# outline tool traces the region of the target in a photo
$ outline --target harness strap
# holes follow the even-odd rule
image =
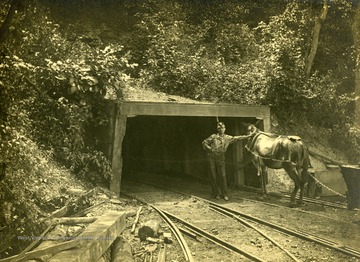
[[[249,143],[249,148],[247,145],[245,146],[250,152],[250,150],[252,151],[257,138],[258,138],[259,135],[263,133],[262,132],[258,132],[257,134],[256,132],[252,139],[250,145]]]
[[[258,158],[261,159],[265,159],[275,161],[281,162],[285,162],[292,163],[294,165],[295,165],[297,164],[289,160],[284,160],[276,159],[269,157],[264,157],[257,154],[253,151],[248,148],[250,147],[245,146],[245,147],[247,150],[248,151]]]
[[[258,130],[257,131],[253,137],[245,147],[251,153],[260,160],[265,159],[274,161],[291,163],[296,166],[295,162],[291,161],[291,151],[288,146],[289,146],[287,142],[285,146],[282,142],[284,140],[282,139],[287,139],[292,143],[298,142],[301,141],[301,138],[297,136],[287,136],[277,135],[272,133],[268,133]],[[275,137],[275,142],[271,149],[271,156],[269,157],[264,157],[259,155],[254,152],[254,146],[257,139],[261,134],[274,138]],[[274,157],[278,151],[280,146],[284,146],[288,154],[286,159],[278,159]],[[261,161],[263,166],[264,165],[262,160],[258,162],[260,163]]]

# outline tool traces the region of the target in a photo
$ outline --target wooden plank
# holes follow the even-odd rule
[[[54,254],[62,251],[74,248],[79,247],[81,246],[81,242],[78,240],[73,240],[69,241],[53,245],[52,246],[27,252],[22,257],[18,257],[18,255],[9,257],[4,259],[0,259],[0,262],[21,261],[23,261],[38,258],[44,255],[50,254]]]
[[[118,112],[115,125],[114,134],[113,150],[112,157],[112,169],[113,175],[112,179],[110,183],[110,190],[115,193],[119,195],[120,193],[120,189],[122,173],[123,160],[122,157],[122,142],[125,135],[126,129],[126,124],[127,120],[126,116],[122,115],[121,112]]]
[[[261,119],[270,117],[270,108],[267,106],[253,106],[249,105],[227,104],[199,104],[177,103],[171,103],[161,102],[157,103],[153,102],[121,102],[120,106],[122,115],[156,115],[179,116],[207,116],[230,117],[256,117]]]
[[[65,224],[70,225],[79,224],[88,223],[92,223],[98,219],[95,217],[62,217],[60,218],[56,218],[52,220],[54,224]]]
[[[54,211],[51,215],[51,217],[62,217],[66,215],[69,211],[70,207],[67,205],[59,209]]]
[[[85,209],[80,211],[73,215],[75,217],[79,217],[85,215],[90,211],[96,207],[97,207],[105,203],[109,202],[109,200],[104,200],[106,201],[103,201],[99,203],[89,207]]]
[[[334,164],[339,165],[339,166],[344,165],[344,163],[334,160],[328,157],[321,154],[315,152],[309,149],[310,156],[311,155],[312,155],[316,157],[321,158],[321,159]]]
[[[70,262],[95,261],[99,260],[104,253],[121,233],[125,229],[126,223],[126,213],[122,212],[110,211],[105,214],[97,219],[94,223],[90,224],[84,232],[77,237],[80,241],[83,246],[81,248],[69,251],[64,251],[57,254],[50,259],[49,262],[64,262],[62,261]]]
[[[136,216],[134,222],[132,226],[131,233],[134,233],[135,231],[136,226],[139,220],[140,213],[142,209],[142,206],[140,206],[136,214]]]
[[[52,222],[38,238],[37,238],[28,246],[19,254],[14,257],[12,261],[14,262],[17,261],[21,261],[21,260],[26,254],[29,251],[37,245],[39,241],[43,239],[46,234],[53,228],[54,224]]]
[[[166,244],[164,244],[164,246],[160,251],[158,255],[158,257],[157,262],[165,262],[166,260]]]

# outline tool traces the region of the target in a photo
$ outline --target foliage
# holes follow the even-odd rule
[[[359,164],[360,146],[359,148],[360,142],[360,129],[355,126],[348,124],[341,126],[336,126],[332,131],[331,137],[330,137],[329,142],[333,147],[342,151],[349,161],[349,162],[355,164],[353,165]]]
[[[17,187],[9,187],[10,179],[0,185],[11,196],[19,195],[21,199],[26,199],[21,178],[34,176],[47,169],[46,159],[54,159],[82,177],[90,179],[96,183],[107,183],[111,176],[110,162],[97,148],[97,140],[90,131],[97,127],[107,125],[106,99],[121,99],[124,86],[130,83],[130,76],[135,76],[142,86],[194,99],[233,103],[271,105],[274,114],[286,122],[305,118],[310,124],[334,129],[334,146],[345,148],[349,144],[353,145],[352,155],[358,158],[359,132],[352,124],[354,108],[354,76],[355,60],[353,52],[351,30],[351,7],[349,1],[339,0],[329,1],[330,8],[327,19],[322,26],[319,46],[310,79],[304,77],[304,67],[311,45],[314,22],[321,10],[320,1],[260,1],[213,0],[209,1],[191,0],[182,1],[174,0],[121,1],[107,0],[115,10],[111,10],[111,18],[99,8],[101,1],[91,0],[89,6],[99,14],[95,19],[86,13],[82,15],[83,27],[90,26],[91,36],[104,28],[113,33],[105,42],[100,36],[90,37],[76,26],[76,21],[66,26],[55,19],[41,3],[59,5],[59,1],[26,0],[22,1],[22,8],[13,15],[5,42],[1,43],[0,64],[0,124],[1,128],[0,163],[6,163]],[[8,215],[7,221],[16,214],[9,211],[21,207],[4,205]],[[1,5],[0,14],[3,22],[10,2]],[[71,8],[78,8],[77,14],[82,12],[83,1],[75,1]],[[43,158],[30,153],[37,150],[45,152]],[[118,39],[107,40],[117,34]]]
[[[129,53],[123,52],[123,46],[116,44],[100,45],[94,48],[81,41],[80,38],[70,41],[46,15],[45,9],[39,12],[39,6],[29,5],[26,14],[18,17],[19,28],[27,28],[23,30],[14,30],[12,41],[16,40],[16,47],[12,51],[9,42],[7,47],[8,55],[3,60],[3,67],[9,69],[2,71],[3,85],[8,91],[7,101],[13,101],[15,114],[28,114],[29,121],[20,122],[14,127],[24,129],[24,132],[46,150],[52,150],[56,158],[83,175],[92,166],[104,179],[109,180],[111,174],[109,164],[104,155],[85,144],[86,138],[86,131],[92,121],[98,118],[99,124],[106,124],[107,119],[105,113],[100,120],[99,115],[104,112],[102,106],[101,100],[118,98],[121,94],[121,88],[128,77],[123,71],[128,68],[136,66],[128,63]],[[13,79],[18,79],[16,88],[12,87],[11,83]],[[14,93],[11,89],[17,89]]]
[[[34,181],[41,181],[42,178],[54,173],[54,168],[47,163],[51,157],[51,152],[40,151],[35,143],[23,136],[19,136],[15,129],[8,129],[7,132],[12,139],[9,145],[16,144],[16,150],[14,153],[14,148],[9,151],[13,154],[8,157],[16,157],[11,163],[7,165],[6,176],[0,183],[1,190],[0,193],[0,225],[2,229],[0,233],[0,238],[5,242],[9,242],[13,244],[13,249],[8,251],[9,254],[18,252],[31,243],[16,238],[19,236],[35,236],[42,230],[43,224],[38,220],[43,216],[35,204],[32,190]]]
[[[33,183],[35,179],[57,171],[48,164],[54,159],[82,177],[99,184],[108,184],[112,175],[110,163],[103,153],[98,150],[90,131],[100,125],[107,125],[108,117],[105,111],[106,100],[121,98],[121,88],[129,78],[124,70],[131,71],[136,65],[128,63],[129,53],[119,44],[104,44],[100,43],[96,46],[89,46],[79,35],[75,40],[60,30],[59,25],[53,22],[47,13],[37,1],[26,1],[23,6],[24,10],[19,9],[13,16],[5,42],[1,43],[0,70],[1,113],[0,162],[6,165],[5,178],[1,177],[0,189],[0,227],[5,227],[7,233],[20,234],[27,230],[29,236],[35,229],[30,226],[37,220],[40,214],[31,199],[28,185]],[[25,223],[29,223],[29,228],[24,228]]]
[[[339,127],[343,138],[353,133],[351,127],[354,105],[354,76],[352,72],[355,65],[352,46],[351,23],[351,3],[342,0],[330,1],[328,17],[322,27],[319,46],[310,79],[305,78],[305,66],[311,45],[314,24],[321,11],[322,3],[310,3],[298,1],[269,3],[272,8],[266,9],[264,3],[260,4],[249,1],[239,2],[229,0],[218,6],[216,0],[205,3],[197,1],[188,1],[182,2],[174,1],[146,1],[138,15],[142,23],[138,24],[139,35],[146,36],[146,47],[144,54],[145,66],[141,67],[140,78],[144,86],[150,86],[154,89],[195,99],[219,102],[250,104],[264,104],[272,106],[272,110],[278,117],[290,120],[298,118],[307,118],[309,123],[323,127]],[[256,17],[249,15],[251,12],[256,13]],[[335,55],[337,62],[333,62]]]

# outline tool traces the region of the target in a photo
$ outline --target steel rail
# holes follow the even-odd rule
[[[232,251],[245,256],[246,257],[254,261],[261,262],[262,262],[266,261],[241,249],[229,243],[202,229],[166,211],[163,211],[166,215],[178,221],[186,226],[186,227],[207,239],[212,242],[230,251]]]
[[[306,202],[315,204],[325,206],[342,209],[348,209],[347,205],[346,204],[336,203],[329,201],[322,200],[310,198],[308,197],[303,197],[303,201]],[[278,193],[272,192],[274,193],[266,193],[266,195],[277,197],[286,198],[290,198],[291,196],[283,192],[284,193]],[[263,193],[253,188],[246,186],[244,186],[241,188],[248,192],[254,193],[259,195],[263,195]],[[299,198],[297,195],[296,199],[299,200]]]
[[[263,201],[255,200],[250,198],[246,198],[233,196],[232,198],[237,199],[249,201],[277,207],[282,207],[282,206],[275,204],[270,203]],[[299,209],[291,209],[298,212],[307,213],[311,215],[314,215],[322,217],[329,219],[336,220],[336,219],[322,215],[318,214],[311,213],[307,211]],[[147,185],[161,189],[165,189],[159,185],[155,185],[147,182],[135,180],[132,180],[132,181],[143,184]],[[315,201],[313,201],[314,204],[323,205],[333,207],[338,207],[331,204],[337,204],[326,201],[323,201],[318,203]],[[188,195],[186,196],[190,196],[192,195],[182,192],[172,189],[166,188],[166,190],[179,194]],[[290,196],[281,194],[273,193],[270,194],[273,196],[290,198]],[[347,209],[347,207],[343,205],[338,208]],[[308,199],[310,200],[306,202],[311,202],[312,199]],[[257,192],[255,193],[259,194],[261,193]],[[306,201],[305,199],[304,197],[304,201]]]
[[[175,220],[179,221],[183,224],[189,229],[198,234],[202,236],[215,244],[220,246],[230,251],[243,255],[248,258],[254,261],[259,262],[265,262],[265,260],[263,260],[233,245],[217,237],[210,233],[205,231],[198,227],[168,212],[155,207],[153,205],[149,204],[142,200],[137,197],[127,194],[121,192],[121,194],[130,198],[133,198],[144,204],[148,205],[155,209],[163,218],[166,217],[168,218],[166,221],[169,225],[169,217],[170,217]],[[182,247],[181,241],[178,240],[179,242]],[[173,228],[177,228],[175,224]],[[170,219],[171,224],[173,224],[171,220]],[[186,243],[185,239],[183,241]],[[182,235],[181,232],[180,235]],[[176,233],[175,236],[177,235]]]
[[[348,210],[348,209],[347,205],[333,202],[315,199],[304,197],[302,201],[307,202],[319,205],[331,207],[336,208],[344,209]],[[276,193],[268,193],[266,194],[272,196],[277,197],[290,198],[290,196],[286,194]],[[148,185],[162,189],[164,189],[160,186],[141,181],[133,180],[131,181]],[[167,190],[172,191],[176,193],[188,195],[190,195],[176,190],[171,189],[167,189]],[[244,199],[254,201],[266,203],[265,201],[260,201],[254,200],[247,198],[245,198],[235,197],[239,199]],[[250,190],[245,188],[245,191],[250,192],[257,194],[262,194],[264,193],[251,191]],[[297,201],[300,197],[296,197]]]
[[[305,197],[304,196],[303,201],[315,204],[331,207],[335,208],[348,209],[347,205],[342,204],[338,203],[333,203],[333,202],[316,199],[314,199]],[[276,197],[290,198],[292,196],[290,196],[286,194],[268,193],[268,195]],[[299,199],[299,197],[295,198],[298,199]]]
[[[316,216],[321,217],[328,219],[333,220],[337,222],[343,222],[343,221],[332,217],[316,213],[307,211],[305,210],[293,208],[290,210],[294,210],[294,211],[308,214],[312,216]],[[274,206],[272,207],[280,208],[284,207],[284,206],[276,204],[266,202],[262,201],[260,201],[248,198],[243,198],[234,196],[231,198],[238,200],[243,200],[248,201],[265,205]]]
[[[291,258],[295,261],[297,262],[301,262],[296,257],[282,246],[276,241],[259,229],[238,216],[237,216],[230,212],[216,206],[212,206],[212,208],[213,208],[219,212],[227,216],[227,217],[234,218],[243,224],[253,229],[270,241],[282,250]]]
[[[314,242],[347,255],[356,257],[360,259],[360,251],[334,242],[302,231],[289,229],[279,225],[265,221],[259,218],[257,218],[239,211],[228,208],[206,199],[200,197],[175,190],[165,189],[167,190],[179,194],[187,195],[187,196],[196,198],[209,204],[210,205],[217,206],[235,214],[264,225],[268,226],[286,234],[294,236],[305,240]],[[135,181],[135,182],[144,184],[162,189],[164,188],[157,185],[153,185],[150,183]],[[262,201],[256,201],[262,203]]]
[[[160,215],[166,222],[170,227],[170,229],[178,240],[180,244],[186,258],[186,261],[193,262],[195,261],[187,244],[181,233],[178,228],[170,219],[165,213],[164,211],[150,204],[151,207],[157,211]]]
[[[148,205],[158,212],[159,214],[169,226],[170,229],[173,233],[178,241],[180,246],[183,251],[186,261],[193,262],[195,261],[192,256],[191,252],[182,234],[175,224],[174,224],[164,212],[158,208],[144,201],[137,197],[127,194],[121,192],[121,194],[130,198],[136,199],[137,200],[143,204]]]
[[[261,219],[241,212],[221,205],[215,203],[206,199],[201,198],[196,196],[191,196],[207,203],[211,206],[215,206],[219,208],[223,209],[232,213],[256,222],[270,227],[290,235],[309,241],[311,241],[324,246],[354,257],[360,258],[360,251],[354,249],[343,245],[338,244],[330,240],[325,239],[302,231],[289,229],[274,223],[271,223]]]

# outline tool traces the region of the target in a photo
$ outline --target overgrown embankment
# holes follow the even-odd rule
[[[85,181],[106,185],[112,175],[109,161],[99,149],[99,138],[91,131],[95,128],[106,126],[108,122],[104,101],[111,99],[122,99],[124,87],[148,88],[201,101],[270,105],[279,122],[273,131],[283,134],[297,134],[315,145],[322,144],[326,147],[342,149],[352,163],[360,157],[359,130],[353,126],[354,98],[354,76],[348,73],[354,69],[355,61],[352,50],[351,23],[352,7],[345,1],[333,1],[322,29],[316,55],[309,78],[305,73],[308,50],[313,46],[312,39],[313,26],[323,6],[284,1],[267,1],[263,2],[222,0],[205,3],[201,1],[118,1],[114,0],[68,1],[8,1],[0,3],[1,26],[0,49],[0,124],[1,128],[0,159],[3,174],[0,179],[0,225],[2,237],[18,234],[24,224],[30,225],[28,231],[36,227],[42,206],[50,199],[60,197],[59,187],[72,181],[70,173]],[[335,56],[338,63],[332,63]]]

